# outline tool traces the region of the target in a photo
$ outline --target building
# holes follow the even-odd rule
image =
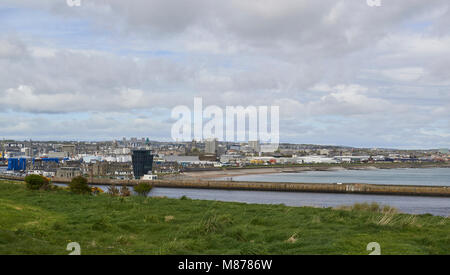
[[[182,166],[189,166],[202,164],[201,163],[199,156],[164,156],[160,159],[164,162],[173,162],[177,163]]]
[[[149,174],[147,174],[143,176],[142,179],[143,180],[155,180],[157,179],[157,175]]]
[[[29,169],[32,170],[36,170],[55,173],[59,167],[59,159],[55,158],[56,159],[46,158],[40,158],[38,159],[32,159]]]
[[[75,154],[76,146],[72,144],[63,144],[61,147],[61,151],[65,153],[67,153],[68,156],[73,156]]]
[[[24,158],[9,158],[8,161],[8,166],[7,170],[10,171],[25,171],[27,166],[27,160]]]
[[[334,159],[338,160],[340,162],[349,162],[347,163],[356,162],[367,162],[370,158],[370,156],[335,156]]]
[[[45,153],[46,157],[51,158],[58,158],[62,159],[68,157],[69,155],[69,153],[67,152],[48,152],[46,155]]]
[[[114,153],[117,155],[123,155],[130,154],[131,150],[128,148],[118,148],[114,150]]]
[[[150,150],[134,150],[132,153],[132,160],[133,172],[135,179],[139,179],[144,176],[144,175],[152,172],[153,159],[153,155],[152,155]]]
[[[248,145],[250,150],[252,150],[252,151],[257,153],[260,152],[260,143],[257,139],[256,141],[248,141]]]
[[[24,148],[22,148],[21,151],[26,157],[31,157],[32,155],[32,149],[28,147]]]
[[[56,177],[61,178],[66,178],[71,179],[75,177],[80,176],[82,175],[81,170],[80,168],[76,167],[60,167],[62,168],[58,168],[56,172]]]
[[[220,163],[239,163],[244,161],[244,160],[243,156],[236,154],[230,154],[228,155],[221,155],[220,158]]]
[[[336,158],[332,158],[320,156],[310,155],[311,156],[296,157],[297,163],[303,164],[304,163],[338,163],[338,161]],[[343,161],[343,159],[340,159],[340,161]]]
[[[205,145],[205,153],[208,154],[217,154],[218,148],[218,140],[216,139],[208,139],[210,140],[206,140]]]
[[[101,176],[118,177],[118,176],[122,177],[126,177],[130,176],[131,178],[132,171],[132,167],[131,163],[123,162],[114,162],[101,161],[101,162],[88,163],[89,174],[93,176]]]
[[[181,165],[177,162],[172,161],[168,161],[154,160],[153,169],[154,172],[157,173],[173,173],[180,172],[180,169]]]

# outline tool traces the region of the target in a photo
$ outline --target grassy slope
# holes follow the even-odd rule
[[[366,245],[370,242],[380,242],[382,254],[450,254],[450,219],[428,215],[417,216],[398,214],[389,217],[384,214],[361,211],[348,211],[327,209],[288,207],[281,205],[264,205],[176,199],[131,197],[123,199],[103,195],[95,197],[70,194],[66,191],[43,192],[26,190],[23,185],[0,183],[0,254],[69,254],[65,249],[68,243],[74,241],[81,243],[81,254],[350,254],[367,254]],[[292,236],[295,241],[291,242],[286,241]]]

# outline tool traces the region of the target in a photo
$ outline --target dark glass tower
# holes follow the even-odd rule
[[[150,150],[134,150],[132,153],[132,159],[133,171],[135,179],[139,179],[144,175],[152,171],[153,157]]]

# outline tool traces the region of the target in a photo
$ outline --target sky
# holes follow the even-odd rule
[[[171,111],[175,106],[185,105],[193,109],[194,97],[202,97],[204,106],[280,106],[280,142],[340,145],[360,147],[419,148],[450,148],[450,2],[446,0],[381,0],[381,6],[369,6],[365,0],[185,0],[81,0],[80,6],[68,5],[67,0],[0,0],[0,138],[44,140],[108,140],[126,137],[148,137],[152,140],[170,141],[172,124]]]

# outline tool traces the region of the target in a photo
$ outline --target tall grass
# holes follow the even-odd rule
[[[368,243],[376,241],[382,246],[383,254],[450,254],[450,223],[448,218],[425,215],[411,215],[398,213],[391,208],[367,204],[354,205],[343,210],[302,207],[289,207],[282,205],[264,205],[224,202],[146,197],[115,197],[105,194],[94,196],[79,196],[64,190],[48,192],[27,190],[24,185],[0,183],[0,254],[67,254],[66,247],[69,242],[79,242],[83,254],[368,254],[366,247]]]
[[[377,213],[381,213],[396,214],[400,212],[395,208],[387,205],[380,205],[375,202],[371,202],[373,203],[356,203],[352,205],[348,206],[340,206],[333,208],[338,210],[355,211],[364,211]]]

